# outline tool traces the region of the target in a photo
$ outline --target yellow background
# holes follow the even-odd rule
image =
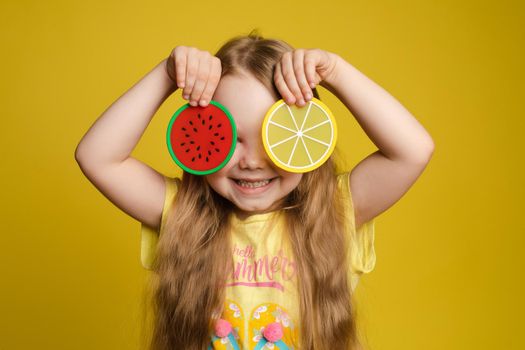
[[[83,176],[73,156],[77,143],[99,115],[114,101],[178,45],[189,45],[215,52],[226,39],[258,27],[264,36],[283,38],[296,47],[319,47],[339,54],[398,98],[432,135],[436,148],[431,162],[418,181],[400,201],[376,219],[377,268],[361,280],[358,291],[361,327],[370,349],[525,349],[522,333],[524,322],[524,225],[519,213],[523,208],[523,163],[524,9],[522,1],[282,1],[249,2],[245,1],[7,1],[0,2],[1,70],[1,170],[0,349],[139,349],[142,289],[147,275],[139,261],[139,223],[115,207]],[[178,91],[163,104],[132,154],[166,175],[180,174],[165,145],[165,132],[170,116],[183,102]],[[347,159],[348,170],[376,148],[341,102],[320,87],[321,98],[334,110],[341,136],[338,145]]]

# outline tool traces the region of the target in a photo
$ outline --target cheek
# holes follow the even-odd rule
[[[294,189],[298,186],[301,181],[302,177],[302,174],[297,174],[299,175],[295,175],[293,179],[294,186],[293,187]]]
[[[229,168],[233,166],[233,165],[237,163],[237,159],[238,159],[242,151],[241,149],[242,147],[238,141],[237,144],[233,154],[232,155],[229,161],[223,169],[220,170],[222,170],[225,168]]]
[[[217,191],[217,189],[224,185],[228,180],[228,163],[227,165],[217,172],[205,176],[205,178],[207,182],[210,186],[211,187]]]
[[[219,184],[219,179],[220,179],[217,175],[217,173],[212,173],[214,174],[207,175],[205,176],[205,180],[208,184],[209,186],[215,190],[217,189],[217,185]]]
[[[300,182],[302,178],[302,174],[289,174],[289,173],[283,176],[284,182],[285,183],[288,190],[291,191],[297,187]]]

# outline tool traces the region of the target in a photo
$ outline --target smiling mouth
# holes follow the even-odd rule
[[[257,181],[249,181],[236,179],[232,179],[236,184],[244,188],[258,188],[267,186],[268,184],[272,182],[276,178],[272,178],[270,179],[263,180]]]

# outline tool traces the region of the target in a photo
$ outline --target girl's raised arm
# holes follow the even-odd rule
[[[119,98],[98,118],[81,140],[75,151],[75,158],[84,174],[102,194],[123,211],[143,223],[155,229],[159,228],[164,201],[165,187],[164,176],[142,162],[132,157],[131,154],[160,105],[177,89],[176,81],[192,101],[210,101],[220,78],[221,68],[219,59],[206,52],[189,47],[177,46],[168,58],[163,60]]]
[[[351,112],[367,135],[379,149],[364,159],[351,170],[350,185],[355,212],[355,223],[357,227],[385,211],[404,195],[424,170],[433,153],[434,147],[433,140],[423,127],[411,113],[389,93],[342,58],[336,54],[319,49],[297,49],[284,54],[276,68],[274,80],[279,91],[288,104],[296,103],[300,106],[313,97],[310,89],[320,84],[339,98]]]
[[[369,221],[389,208],[405,194],[425,169],[434,151],[434,143],[430,135],[412,114],[396,99],[384,89],[342,58],[337,55],[337,62],[332,81],[326,81],[324,86],[338,97],[351,112],[367,135],[379,150],[366,157],[353,168],[350,175],[350,186],[355,209],[356,226]]]

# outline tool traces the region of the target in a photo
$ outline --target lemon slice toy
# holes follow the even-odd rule
[[[317,98],[312,98],[304,107],[297,107],[296,105],[288,106],[282,99],[276,102],[268,111],[263,121],[262,128],[262,138],[264,147],[271,160],[279,167],[287,171],[297,173],[303,173],[311,171],[322,165],[330,156],[335,148],[337,137],[337,128],[334,116],[328,107]]]

